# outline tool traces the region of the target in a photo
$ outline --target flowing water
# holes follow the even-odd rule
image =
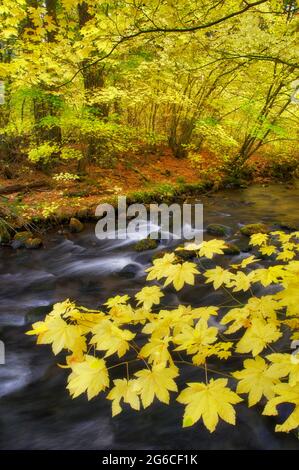
[[[139,413],[127,409],[120,415],[112,420],[110,403],[100,396],[89,403],[85,397],[71,400],[65,387],[67,371],[56,366],[57,360],[53,355],[49,346],[36,346],[34,338],[24,335],[31,323],[43,318],[55,302],[70,298],[87,307],[97,307],[111,295],[126,293],[132,295],[145,284],[144,269],[149,266],[153,252],[136,253],[133,249],[133,241],[100,241],[95,238],[94,225],[90,224],[81,234],[73,235],[58,234],[56,229],[46,235],[44,249],[35,251],[0,248],[0,337],[5,344],[6,352],[6,365],[0,365],[0,449],[299,449],[299,442],[294,435],[274,434],[274,419],[261,416],[262,407],[255,407],[249,410],[242,404],[238,405],[238,426],[234,427],[221,422],[215,433],[211,434],[199,423],[191,428],[181,429],[183,407],[175,402],[169,407],[159,403]],[[200,199],[204,204],[204,226],[210,223],[220,223],[230,227],[231,233],[228,240],[234,240],[234,234],[242,224],[262,221],[271,223],[275,220],[284,220],[298,224],[299,187],[289,188],[281,185],[267,187],[255,186],[246,189],[225,191]],[[175,306],[179,302],[195,305],[220,304],[223,300],[223,294],[214,293],[204,285],[196,289],[188,286],[178,295],[169,289],[165,298],[166,304]],[[197,368],[184,370],[183,381],[195,381],[199,378]],[[246,255],[242,253],[232,258],[236,262]],[[161,243],[156,251],[165,249],[165,243]]]

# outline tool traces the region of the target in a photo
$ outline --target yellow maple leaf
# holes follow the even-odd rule
[[[280,265],[276,265],[278,266],[271,266],[266,269],[266,268],[257,269],[251,273],[250,272],[251,276],[252,282],[259,282],[265,287],[266,287],[273,283],[279,283],[284,274],[284,266]]]
[[[236,352],[241,353],[247,353],[252,352],[252,356],[257,356],[267,345],[278,340],[282,335],[282,334],[273,323],[268,323],[265,321],[257,318],[252,320],[252,324],[246,331],[241,340],[237,343]]]
[[[259,251],[263,255],[271,256],[272,254],[276,253],[276,247],[273,245],[264,245],[266,246],[262,246]]]
[[[49,329],[44,321],[39,321],[32,324],[32,330],[27,331],[26,334],[29,335],[37,335],[38,337],[42,337],[43,333],[44,333]]]
[[[251,235],[250,240],[250,245],[255,246],[259,246],[263,245],[267,243],[269,237],[268,234],[259,233]]]
[[[226,243],[222,240],[212,239],[214,240],[206,241],[202,242],[199,246],[199,256],[202,256],[210,259],[213,258],[214,254],[223,254],[226,247]]]
[[[191,311],[192,318],[202,318],[206,320],[207,320],[212,316],[217,316],[218,314],[219,307],[213,306],[207,306],[205,307],[200,307],[196,308],[188,307],[192,310]],[[181,306],[178,308],[183,307],[185,306]]]
[[[288,432],[298,427],[299,425],[299,384],[292,386],[287,383],[281,383],[274,386],[273,389],[277,396],[269,400],[263,412],[264,415],[278,415],[277,406],[282,403],[290,403],[295,405],[295,408],[283,424],[277,425],[276,424],[275,431],[282,432]]]
[[[202,318],[197,323],[195,327],[188,325],[184,325],[182,328],[182,332],[173,338],[173,342],[179,346],[174,350],[179,351],[186,350],[188,354],[194,354],[199,352],[203,346],[209,345],[214,343],[217,339],[218,332],[218,328],[214,327],[209,327],[208,322]]]
[[[169,402],[169,391],[177,391],[177,385],[173,379],[178,376],[178,372],[176,368],[166,368],[160,365],[154,366],[150,369],[144,369],[134,373],[137,378],[137,384],[140,389],[141,400],[144,408],[148,407],[153,401],[155,396],[162,402],[168,404]]]
[[[234,308],[229,311],[228,312],[221,320],[220,323],[224,325],[225,325],[232,322],[232,324],[226,329],[225,333],[228,334],[232,334],[234,333],[243,327],[249,326],[248,316],[249,317],[250,316],[250,312],[248,308],[246,306],[242,308]]]
[[[169,344],[171,337],[167,337],[161,338],[156,338],[154,337],[150,339],[150,341],[145,344],[140,351],[139,356],[144,358],[148,358],[148,363],[161,364],[166,364],[171,358],[170,354],[168,350]]]
[[[115,295],[117,296],[108,299],[104,305],[109,306],[107,307],[111,308],[115,306],[123,305],[127,303],[129,301],[130,297],[127,295],[119,296],[121,295]]]
[[[231,267],[235,269],[241,268],[245,268],[249,265],[258,261],[260,260],[254,257],[256,256],[250,256],[242,260],[242,262],[238,264],[232,264]]]
[[[111,390],[107,396],[107,400],[112,400],[112,416],[115,416],[121,413],[122,409],[120,404],[121,400],[130,405],[134,410],[140,410],[140,400],[139,396],[140,390],[137,380],[117,379],[114,382],[114,386]]]
[[[243,362],[244,369],[232,373],[233,377],[239,380],[236,392],[240,394],[248,393],[248,399],[249,407],[253,406],[261,400],[262,396],[264,396],[269,399],[274,396],[273,385],[278,383],[280,381],[274,378],[271,374],[268,366],[264,359],[258,356],[254,359],[248,359]]]
[[[277,255],[276,259],[278,260],[287,261],[292,260],[295,256],[296,255],[295,252],[288,250],[283,250],[282,252]]]
[[[153,305],[155,304],[159,304],[161,299],[164,295],[162,292],[160,287],[156,286],[153,286],[149,287],[145,287],[135,295],[135,297],[138,301],[138,305],[143,304],[143,306],[146,310],[150,310]]]
[[[203,275],[207,278],[206,283],[213,283],[213,286],[215,290],[219,288],[220,286],[224,284],[228,284],[233,276],[233,274],[219,266],[215,267],[217,268],[207,270]]]
[[[118,357],[122,357],[126,352],[129,348],[129,343],[135,336],[135,334],[128,330],[119,328],[112,321],[108,320],[104,320],[93,328],[92,333],[94,335],[90,341],[90,344],[96,344],[96,348],[101,351],[106,351],[105,358],[117,352]]]
[[[166,253],[162,258],[155,259],[153,262],[153,266],[145,270],[145,272],[148,272],[147,280],[152,280],[156,279],[158,280],[164,277],[167,277],[173,266],[173,262],[174,262],[176,258],[174,253],[169,253],[171,254]]]
[[[67,387],[73,399],[77,397],[86,391],[89,400],[97,395],[109,385],[109,377],[105,362],[103,359],[99,359],[89,355],[85,355],[83,362],[72,364],[72,372],[69,377]]]
[[[205,426],[211,433],[215,430],[219,421],[219,417],[230,424],[235,425],[235,411],[232,405],[236,404],[242,401],[242,400],[237,394],[227,387],[228,379],[211,379],[208,384],[200,383],[187,383],[188,387],[182,391],[177,400],[181,403],[186,405],[183,422],[183,427],[193,426],[202,417]]]
[[[269,368],[269,372],[275,377],[280,378],[287,376],[289,376],[289,385],[293,386],[299,383],[299,362],[297,358],[291,354],[274,353],[267,356],[267,357],[272,363]]]
[[[68,349],[73,351],[74,347],[78,345],[78,341],[83,333],[81,327],[77,325],[68,324],[65,320],[59,316],[50,316],[49,314],[44,322],[47,328],[39,337],[39,344],[52,344],[52,350],[56,356],[62,349]]]
[[[290,283],[285,289],[275,295],[275,297],[278,301],[280,306],[282,307],[286,307],[286,312],[287,316],[298,316],[299,294],[298,286],[298,282]]]
[[[234,292],[242,291],[246,292],[245,291],[249,290],[251,283],[251,277],[250,275],[246,275],[245,273],[241,271],[237,271],[237,273],[231,275],[231,281],[227,283],[227,287],[232,288]]]
[[[199,273],[195,263],[185,262],[181,264],[174,264],[168,272],[167,276],[162,276],[167,278],[163,286],[166,286],[172,283],[174,287],[177,291],[182,289],[185,284],[194,285],[194,276]]]

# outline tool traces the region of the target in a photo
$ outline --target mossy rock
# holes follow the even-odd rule
[[[158,240],[148,238],[138,241],[133,247],[135,251],[139,252],[156,249],[158,245]]]
[[[124,278],[131,279],[135,277],[139,270],[139,266],[137,264],[131,263],[130,263],[119,271],[118,274],[119,276]]]
[[[69,228],[72,233],[79,233],[83,231],[84,229],[84,224],[77,219],[76,218],[72,218],[70,219]]]
[[[32,239],[33,237],[32,233],[28,231],[24,231],[20,232],[17,232],[13,238],[11,245],[13,249],[24,248],[26,244],[27,240]]]
[[[9,231],[4,227],[1,226],[0,229],[0,244],[8,244],[10,242],[11,238]]]
[[[264,224],[262,223],[259,223],[255,224],[248,224],[241,227],[240,232],[244,235],[249,237],[254,234],[260,233],[264,233],[265,234],[270,232],[270,228]]]
[[[240,249],[236,244],[232,243],[226,243],[226,247],[223,250],[224,254],[227,255],[239,255],[240,253]]]
[[[219,224],[211,224],[207,226],[207,233],[214,236],[224,236],[228,235],[229,231],[229,228],[223,225]]]
[[[181,260],[187,261],[192,259],[196,257],[197,256],[197,252],[194,250],[188,250],[183,248],[175,251],[175,253],[177,257],[183,259]]]
[[[28,249],[38,249],[42,247],[43,243],[41,239],[36,237],[37,238],[28,238],[25,242],[25,247]]]
[[[23,231],[21,232],[17,232],[13,238],[14,241],[20,241],[25,243],[25,241],[33,236],[31,232],[27,231]]]

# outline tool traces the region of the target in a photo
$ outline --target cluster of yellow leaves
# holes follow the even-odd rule
[[[261,268],[256,257],[251,255],[225,269],[221,266],[206,270],[202,262],[181,262],[174,253],[165,254],[161,259],[155,259],[148,271],[147,280],[154,280],[156,284],[142,288],[132,300],[128,295],[117,295],[107,300],[102,309],[97,311],[79,307],[69,300],[56,304],[43,321],[34,323],[29,335],[37,335],[37,344],[51,344],[54,354],[67,350],[66,364],[60,367],[71,368],[67,387],[73,399],[83,393],[90,399],[108,390],[107,399],[111,401],[113,417],[120,413],[124,403],[136,410],[148,407],[156,399],[168,405],[171,392],[178,392],[176,379],[185,364],[199,369],[205,380],[188,384],[176,399],[185,406],[183,426],[191,426],[202,418],[204,424],[210,431],[214,431],[220,418],[231,424],[235,424],[235,413],[234,406],[242,400],[239,395],[248,394],[248,406],[253,406],[262,400],[268,400],[263,414],[278,415],[277,406],[283,402],[295,404],[295,408],[285,422],[276,426],[276,430],[287,432],[299,426],[299,355],[297,351],[281,353],[274,350],[286,333],[292,332],[291,339],[299,340],[299,261],[278,259],[279,255],[289,250],[296,255],[298,251],[297,232],[288,235],[280,231],[269,234],[257,234],[252,236],[250,242],[252,246],[257,247],[263,256],[274,256],[272,248],[267,251],[261,249],[275,246],[276,260],[267,268]],[[176,290],[182,289],[185,284],[194,285],[196,275],[200,275],[205,283],[229,293],[230,303],[235,300],[235,306],[204,306],[196,307],[181,305],[171,308],[161,308],[160,304],[164,296],[161,279],[165,278],[164,287],[172,284]],[[230,382],[226,379],[215,379],[208,376],[217,372],[209,370],[208,361],[212,355],[215,361],[228,359],[232,354],[252,356],[245,360],[241,369],[229,371]],[[222,253],[225,243],[216,239],[198,245],[192,244],[187,247],[197,252],[199,258],[211,258]],[[257,283],[264,287],[277,283],[276,293],[257,296],[252,293],[252,286]],[[109,376],[110,368],[126,372],[126,376],[114,379],[112,386]],[[242,301],[235,296],[242,291]],[[230,386],[237,382],[235,393]]]

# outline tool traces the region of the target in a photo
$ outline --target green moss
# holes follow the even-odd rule
[[[220,224],[209,224],[207,228],[207,233],[214,236],[225,236],[227,235],[229,231],[228,228]]]
[[[18,241],[25,243],[26,240],[32,238],[32,233],[28,231],[20,231],[22,232],[17,232],[14,237],[13,240]]]
[[[226,247],[223,250],[224,254],[229,255],[236,255],[240,254],[240,249],[236,244],[232,243],[226,243]]]
[[[242,234],[246,236],[250,236],[254,234],[261,233],[268,233],[270,232],[270,228],[264,224],[262,223],[259,223],[255,224],[248,224],[243,226],[240,230]]]
[[[28,249],[36,249],[41,248],[43,243],[41,239],[39,238],[30,238],[25,241],[25,247]]]
[[[175,255],[182,260],[187,261],[192,259],[196,257],[197,256],[197,252],[194,250],[188,250],[184,248],[184,245],[180,245],[176,248],[180,248],[175,251]]]
[[[138,252],[139,252],[156,249],[158,245],[158,240],[147,238],[148,239],[141,240],[134,245],[134,250]]]
[[[84,229],[84,225],[77,219],[73,217],[70,219],[69,228],[72,233],[79,233],[83,231]]]
[[[1,225],[0,226],[0,243],[6,244],[10,242],[11,238],[10,234],[6,227]]]

